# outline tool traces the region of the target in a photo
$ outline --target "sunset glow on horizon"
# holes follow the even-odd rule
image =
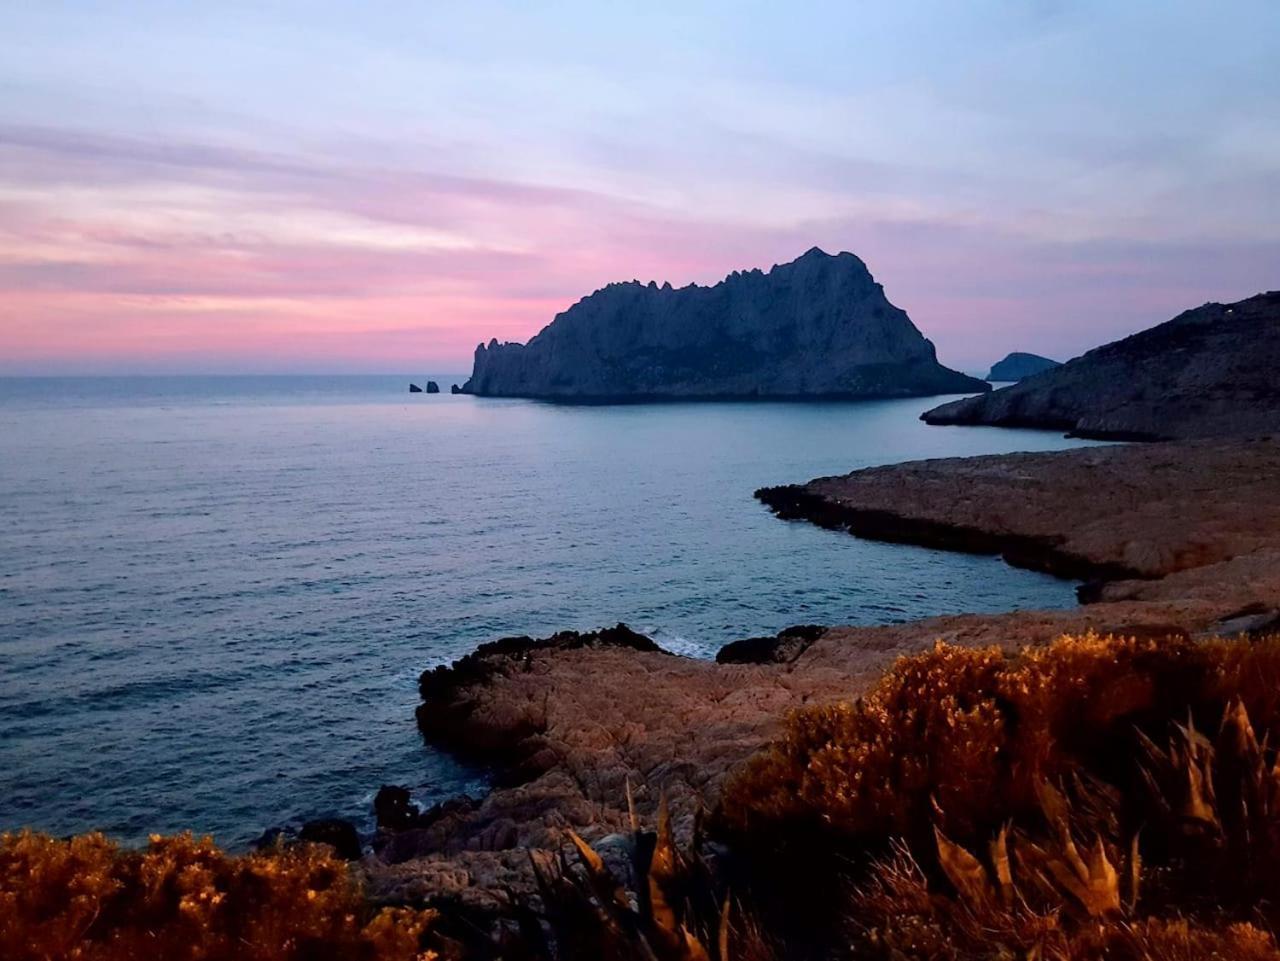
[[[4,13],[9,46],[0,74],[0,374],[468,370],[474,345],[492,338],[523,341],[583,295],[616,280],[714,283],[731,271],[788,262],[813,246],[856,253],[954,368],[980,370],[1011,349],[1066,358],[1210,300],[1233,300],[1280,286],[1280,6],[1261,0],[1211,12],[1200,3],[1033,3],[1020,9],[993,0],[937,13],[944,5],[744,4],[609,6],[570,3],[540,14],[499,4],[244,5],[52,4]]]

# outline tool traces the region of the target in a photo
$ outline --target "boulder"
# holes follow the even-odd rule
[[[422,393],[422,388],[417,385],[413,383],[409,383],[409,393]]]

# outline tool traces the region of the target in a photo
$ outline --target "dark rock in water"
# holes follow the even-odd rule
[[[987,377],[988,381],[1020,381],[1026,378],[1060,366],[1060,362],[1036,354],[1021,352],[1011,352],[1005,358],[993,365]]]
[[[374,801],[375,818],[379,830],[394,831],[406,830],[417,825],[421,815],[420,809],[412,802],[410,793],[406,788],[392,785],[384,785],[379,790]]]
[[[1052,370],[984,396],[955,401],[926,412],[921,418],[931,424],[976,424],[1057,429],[1088,437],[1144,440],[1268,435],[1280,430],[1280,292],[1272,291],[1232,304],[1206,304],[1155,327],[1091,351]]]
[[[933,344],[922,336],[905,312],[891,304],[862,261],[848,252],[832,256],[814,248],[790,264],[735,273],[712,287],[614,283],[574,304],[525,345],[491,342],[476,349],[473,374],[461,390],[477,395],[534,397],[585,401],[672,398],[744,398],[887,397],[987,391],[988,384],[939,365]]]
[[[459,385],[453,384],[450,390],[451,394],[457,395],[463,393],[463,391]]]
[[[428,381],[426,387],[426,393],[431,394],[438,394],[440,391],[439,385],[433,381]]]
[[[800,625],[787,628],[774,637],[754,637],[728,643],[717,652],[716,662],[723,664],[781,664],[794,662],[816,640],[828,631],[826,627],[815,625]]]
[[[313,820],[304,823],[298,834],[300,841],[328,844],[333,847],[337,856],[346,860],[359,860],[362,855],[361,842],[355,826],[349,821],[334,818]]]
[[[421,387],[413,383],[410,383],[409,388],[409,393],[419,393],[423,392]]]

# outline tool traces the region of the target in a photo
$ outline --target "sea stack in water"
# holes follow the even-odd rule
[[[1015,382],[1060,366],[1060,362],[1036,354],[1021,352],[1012,352],[991,367],[987,380],[1001,382]]]
[[[436,394],[440,393],[440,389],[438,383],[434,381],[428,381],[426,387],[426,393],[431,394]]]
[[[655,398],[747,398],[890,397],[986,391],[987,383],[939,365],[934,348],[902,310],[892,305],[860,259],[848,252],[830,256],[815,247],[795,261],[764,271],[735,272],[713,287],[617,283],[595,292],[559,315],[526,345],[493,341],[476,349],[473,373],[462,392],[491,396],[516,396],[573,400],[627,400]]]
[[[1231,304],[1211,303],[1183,313],[1168,322],[1091,351],[1055,369],[981,397],[968,398],[942,405],[921,416],[930,424],[974,424],[1053,428],[1085,436],[1121,439],[1162,439],[1272,434],[1280,428],[1280,292],[1270,292]]]
[[[422,388],[417,385],[413,383],[409,383],[409,393],[422,393]]]

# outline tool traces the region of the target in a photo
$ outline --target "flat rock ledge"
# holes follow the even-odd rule
[[[1067,451],[928,460],[867,469],[797,485],[760,489],[755,495],[782,518],[807,521],[873,539],[1002,556],[1011,564],[1070,578],[1107,583],[1135,579],[1154,580],[1280,546],[1280,441],[1266,436],[1259,439],[1092,447]],[[1101,597],[1095,584],[1086,597]]]
[[[1070,551],[1061,535],[1037,535],[998,530],[926,517],[908,515],[895,510],[865,507],[829,495],[808,485],[786,485],[759,489],[754,494],[781,519],[807,521],[828,529],[842,530],[863,538],[967,553],[998,555],[1014,566],[1045,572],[1065,579],[1086,580],[1135,578],[1144,576],[1141,571],[1121,563],[1098,561]]]

